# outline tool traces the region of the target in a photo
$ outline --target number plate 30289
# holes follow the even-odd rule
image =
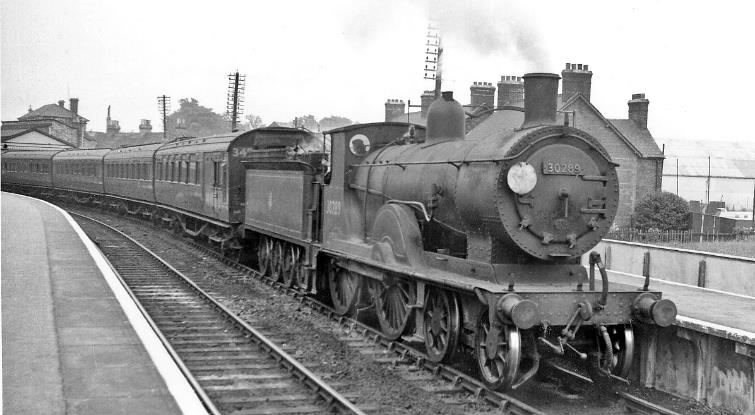
[[[542,170],[543,174],[550,175],[583,175],[582,167],[579,163],[571,161],[566,161],[562,160],[556,161],[552,161],[544,160],[543,163]]]

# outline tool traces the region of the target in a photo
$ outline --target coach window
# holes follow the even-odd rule
[[[195,171],[196,171],[195,163],[191,161],[187,162],[188,168],[187,174],[186,183],[193,184],[194,184]]]

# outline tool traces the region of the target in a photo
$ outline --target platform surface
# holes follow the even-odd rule
[[[3,414],[179,414],[187,410],[177,403],[175,386],[166,381],[165,368],[155,368],[172,362],[155,362],[153,348],[145,347],[143,329],[138,336],[133,325],[133,315],[127,315],[94,259],[66,217],[58,210],[44,202],[2,192],[2,354]]]
[[[672,300],[678,307],[677,325],[694,329],[749,344],[755,345],[755,298],[713,290],[677,283],[672,283],[651,279],[649,289],[653,291],[661,291],[664,298]],[[644,283],[644,277],[609,271],[609,287],[611,282],[615,282],[641,288]]]

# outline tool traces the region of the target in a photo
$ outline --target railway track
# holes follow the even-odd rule
[[[329,412],[363,414],[361,410],[295,359],[268,337],[239,318],[179,272],[135,240],[103,223],[85,216],[77,215],[84,230],[97,244],[117,271],[121,279],[203,402],[211,414],[300,414]]]
[[[295,298],[303,304],[338,323],[345,330],[341,339],[364,356],[382,364],[388,364],[398,369],[399,376],[418,383],[445,381],[445,386],[431,386],[435,392],[447,396],[443,401],[451,405],[459,405],[463,400],[462,395],[470,394],[494,408],[499,408],[503,413],[520,414],[540,414],[544,413],[514,397],[488,389],[473,377],[448,365],[432,363],[428,360],[421,347],[406,341],[391,342],[385,339],[379,331],[355,319],[337,315],[331,307],[295,289],[263,277],[255,270],[225,257],[204,245],[191,241],[185,241],[195,250],[204,255],[211,256],[235,270],[237,275],[246,278],[254,278],[264,282],[270,286]],[[612,412],[616,413],[615,408],[621,408],[627,413],[675,415],[674,412],[627,392],[615,392],[615,403]],[[574,376],[565,371],[562,376]],[[457,403],[455,396],[459,396]]]

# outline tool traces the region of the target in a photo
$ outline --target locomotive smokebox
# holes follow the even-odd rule
[[[560,75],[549,73],[530,73],[524,75],[525,104],[524,108],[525,112],[525,116],[524,121],[521,127],[523,129],[540,126],[553,125],[556,123],[557,99],[558,86]]]
[[[444,91],[441,97],[435,100],[428,109],[426,142],[434,142],[456,140],[462,140],[465,135],[465,128],[464,111],[461,105],[454,99],[452,91]]]

